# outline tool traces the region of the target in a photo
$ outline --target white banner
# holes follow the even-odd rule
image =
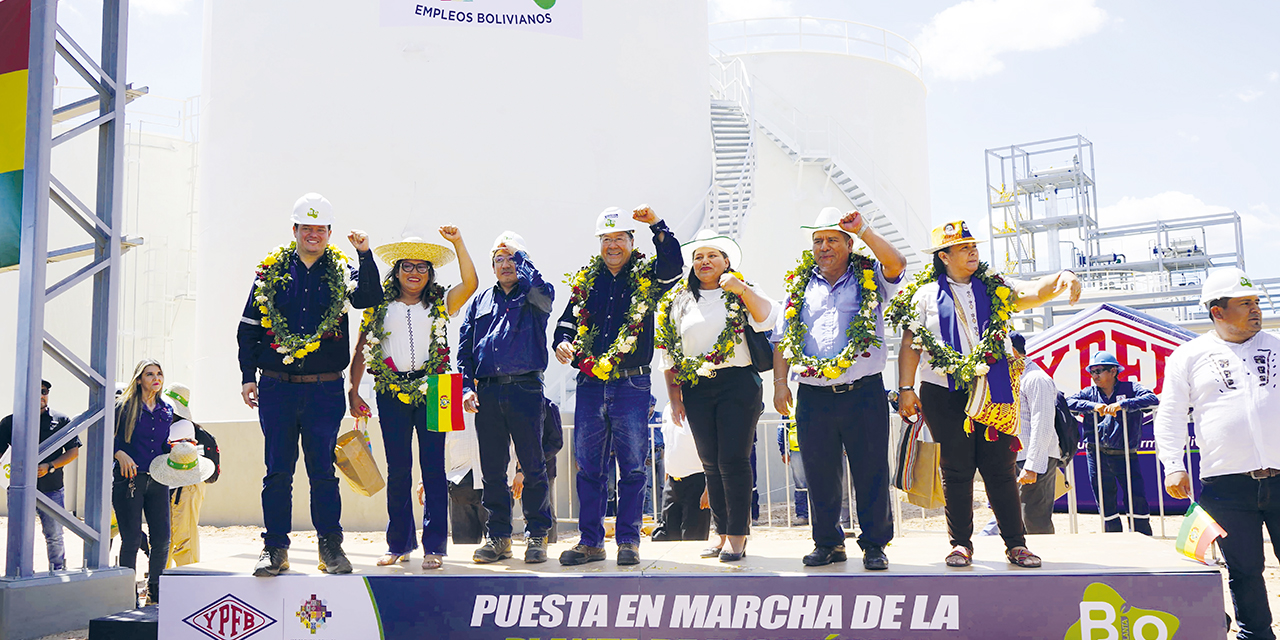
[[[380,638],[378,618],[365,581],[361,576],[322,576],[285,573],[276,578],[266,579],[242,575],[164,575],[161,581],[166,600],[160,612],[159,637],[174,640],[307,640],[365,638]]]
[[[491,29],[506,28],[576,38],[582,38],[582,0],[381,0],[381,24],[385,27],[421,26],[474,27]]]

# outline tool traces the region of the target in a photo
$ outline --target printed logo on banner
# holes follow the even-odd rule
[[[332,610],[327,607],[324,600],[318,598],[316,594],[311,594],[309,598],[303,600],[300,608],[295,614],[304,629],[308,629],[313,636],[328,622],[333,615]]]
[[[184,623],[216,640],[244,640],[271,626],[277,621],[231,594],[228,594],[183,619]]]
[[[1128,605],[1122,596],[1111,587],[1102,583],[1091,583],[1085,590],[1079,605],[1079,618],[1066,633],[1063,640],[1089,640],[1095,638],[1131,639],[1136,640],[1154,638],[1173,640],[1181,622],[1176,616],[1162,611],[1143,609]]]

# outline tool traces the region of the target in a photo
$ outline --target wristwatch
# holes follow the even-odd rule
[[[914,391],[914,387],[913,385],[911,386],[900,386],[897,391],[905,391],[909,390]]]

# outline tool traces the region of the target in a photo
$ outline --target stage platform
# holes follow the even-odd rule
[[[742,563],[722,563],[697,557],[706,542],[643,542],[640,566],[617,567],[612,543],[607,561],[562,568],[554,558],[569,544],[551,544],[549,563],[524,565],[519,544],[514,559],[487,566],[470,563],[472,546],[452,545],[443,570],[420,570],[421,554],[395,568],[374,566],[383,546],[373,543],[344,544],[357,570],[349,576],[326,576],[317,572],[315,544],[296,544],[291,551],[292,570],[269,580],[248,575],[256,558],[247,555],[171,570],[163,576],[159,637],[169,639],[265,640],[307,638],[467,639],[634,638],[676,639],[799,638],[858,640],[921,638],[957,639],[1052,638],[1218,639],[1226,636],[1222,579],[1218,570],[1179,557],[1168,543],[1133,534],[1030,536],[1029,546],[1045,560],[1042,569],[1019,569],[1004,561],[1000,538],[978,538],[974,566],[955,570],[942,564],[949,545],[942,535],[914,535],[896,540],[887,550],[892,568],[882,572],[863,571],[855,544],[846,563],[807,569],[799,560],[812,546],[804,541],[753,539]]]

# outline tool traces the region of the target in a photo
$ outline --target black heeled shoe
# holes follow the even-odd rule
[[[741,552],[735,553],[722,549],[719,555],[719,562],[733,562],[738,561],[746,557],[746,552],[747,540],[744,539]]]

